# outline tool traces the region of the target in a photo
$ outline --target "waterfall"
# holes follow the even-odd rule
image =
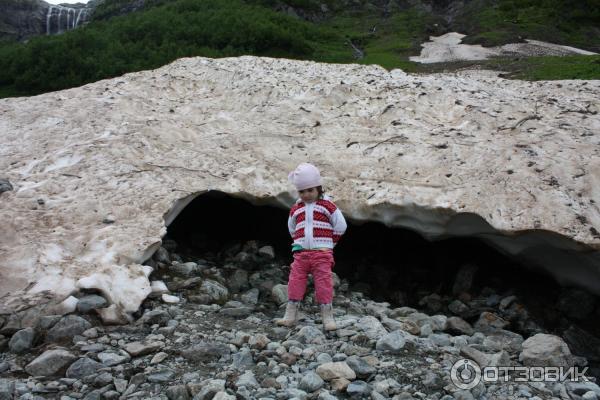
[[[62,32],[61,21],[61,20],[63,9],[62,7],[59,7],[58,20],[57,25],[58,29],[57,33],[61,33]]]
[[[50,5],[48,11],[47,16],[47,20],[46,25],[47,35],[50,35],[51,33],[51,24],[50,26],[52,13],[54,6]]]
[[[78,13],[76,18],[74,27],[77,27],[79,23],[80,17],[82,13],[82,11],[85,9],[79,9]]]
[[[47,35],[56,34],[77,28],[81,24],[87,20],[89,8],[81,8],[77,9],[58,5],[50,5],[46,17],[46,31]],[[63,11],[66,15],[66,21],[63,23],[62,19]],[[55,25],[57,29],[53,29],[53,19],[56,19]]]

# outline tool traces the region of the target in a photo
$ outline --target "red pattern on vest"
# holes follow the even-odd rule
[[[304,237],[305,233],[304,228],[297,228],[295,232],[293,238],[295,240]]]
[[[335,204],[332,202],[328,200],[320,199],[321,200],[317,200],[316,204],[322,206],[328,210],[330,214],[333,214],[337,208]]]
[[[337,210],[337,206],[331,201],[323,199],[319,199],[314,204],[325,209],[327,211],[313,209],[312,213],[313,217],[313,221],[332,225],[330,217]],[[334,244],[338,242],[341,237],[339,234],[334,234],[333,226],[329,227],[314,227],[313,225],[312,230],[314,239],[322,241],[325,240],[330,239]],[[295,218],[295,223],[298,224],[306,221],[305,203],[301,201],[292,206],[290,210],[290,217]],[[296,229],[292,236],[294,240],[305,238],[305,228],[296,227]]]

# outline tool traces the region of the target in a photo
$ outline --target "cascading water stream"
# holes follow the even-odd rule
[[[47,15],[46,20],[46,32],[48,36],[50,33],[50,20],[53,8],[53,6],[49,6]]]
[[[87,20],[89,8],[81,8],[77,9],[68,7],[50,5],[46,17],[46,33],[47,35],[63,33],[63,32],[74,29],[78,27]],[[63,13],[66,13],[66,20],[63,24]]]

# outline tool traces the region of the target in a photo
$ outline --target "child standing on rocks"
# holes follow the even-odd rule
[[[295,185],[300,197],[290,211],[288,222],[288,228],[293,240],[292,249],[294,260],[292,264],[288,282],[288,301],[284,318],[276,321],[276,324],[291,327],[297,323],[299,302],[303,299],[309,273],[313,276],[316,298],[320,306],[324,330],[336,330],[336,325],[333,315],[332,303],[333,297],[333,287],[332,270],[334,265],[333,248],[346,230],[347,224],[339,208],[323,193],[320,172],[313,164],[303,163],[288,175],[289,180]]]

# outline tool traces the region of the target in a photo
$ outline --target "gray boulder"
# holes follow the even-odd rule
[[[546,334],[537,334],[524,341],[522,345],[523,349],[519,356],[519,360],[526,366],[570,367],[574,365],[574,360],[567,344],[558,336]]]
[[[106,307],[108,306],[108,302],[104,297],[97,295],[88,295],[80,298],[77,304],[77,310],[82,313],[87,313],[93,310]]]
[[[8,345],[10,351],[17,354],[26,352],[28,350],[32,348],[33,342],[35,338],[35,330],[32,328],[27,328],[19,331],[14,334],[10,340]]]
[[[318,390],[323,387],[325,383],[323,379],[319,375],[312,371],[309,371],[304,375],[299,384],[298,388],[308,393],[311,393]]]
[[[64,349],[55,349],[53,350],[48,350],[35,359],[25,367],[25,371],[32,376],[42,376],[44,377],[58,375],[62,374],[77,358],[75,355]]]
[[[7,191],[11,191],[13,190],[13,186],[12,185],[8,179],[0,178],[0,194]]]
[[[83,357],[76,361],[67,369],[66,374],[66,378],[80,379],[93,374],[98,370],[104,367],[103,364],[100,363],[87,357]]]
[[[397,354],[401,353],[403,348],[405,347],[406,341],[404,337],[401,333],[401,331],[394,331],[383,336],[377,341],[376,345],[376,349],[380,351],[389,352],[393,354]]]
[[[46,342],[58,342],[71,340],[75,335],[79,335],[88,329],[89,329],[93,326],[88,321],[77,315],[69,315],[64,317],[49,330],[46,336]]]

